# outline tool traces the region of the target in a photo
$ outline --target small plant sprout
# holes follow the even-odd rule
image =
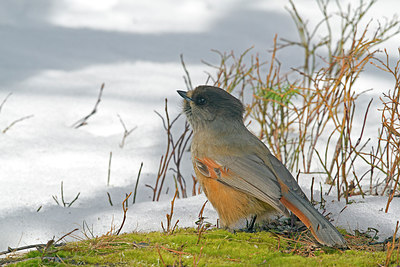
[[[71,202],[66,202],[64,198],[64,192],[63,185],[63,181],[61,181],[61,204],[59,201],[57,196],[55,195],[52,196],[52,197],[57,204],[58,205],[65,207],[71,207],[74,202],[79,198],[80,194],[80,191]]]

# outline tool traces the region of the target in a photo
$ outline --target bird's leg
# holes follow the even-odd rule
[[[247,220],[246,226],[246,230],[244,231],[249,232],[253,232],[256,230],[254,229],[257,216],[258,215],[254,215],[251,219],[249,223]]]
[[[290,229],[293,229],[295,224],[295,222],[297,218],[293,213],[289,214],[291,215],[290,218]]]

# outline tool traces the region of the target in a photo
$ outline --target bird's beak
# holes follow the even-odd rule
[[[187,96],[187,92],[186,91],[178,90],[177,89],[177,93],[183,98],[188,101],[193,101],[192,98],[191,98]]]

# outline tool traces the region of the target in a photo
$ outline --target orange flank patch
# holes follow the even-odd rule
[[[194,168],[197,178],[201,185],[206,196],[218,213],[223,225],[226,226],[234,226],[236,222],[253,214],[261,215],[274,212],[274,209],[270,205],[255,198],[230,186],[220,182],[219,175],[229,177],[229,170],[228,170],[209,158],[201,159],[195,158],[195,168]]]
[[[195,157],[196,162],[203,167],[205,167],[207,169],[208,175],[206,175],[210,178],[218,179],[221,177],[229,177],[229,169],[226,168],[219,164],[215,161],[209,158],[205,158],[201,159],[197,157]],[[203,175],[205,174],[203,170]]]
[[[237,178],[232,171],[213,160],[209,158],[201,158],[195,157],[194,168],[197,178],[201,185],[208,199],[217,211],[224,226],[233,226],[239,220],[255,214],[260,215],[275,213],[274,208],[268,204],[257,199],[226,184],[221,182],[221,177],[234,179]]]

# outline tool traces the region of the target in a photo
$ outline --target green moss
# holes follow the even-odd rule
[[[384,264],[386,259],[386,252],[371,251],[367,247],[343,251],[330,248],[317,248],[313,246],[297,243],[267,232],[245,233],[246,232],[232,233],[219,229],[209,230],[201,235],[200,241],[196,229],[180,229],[170,236],[159,232],[126,234],[118,236],[106,236],[86,241],[70,243],[60,249],[46,253],[42,261],[42,253],[32,251],[14,260],[21,261],[13,266],[59,266],[83,264],[92,265],[158,266],[178,264],[191,266],[195,263],[200,266],[257,265],[286,266],[290,265],[297,266],[370,266]],[[392,264],[396,263],[395,255],[392,255]],[[21,260],[31,259],[25,262]]]

